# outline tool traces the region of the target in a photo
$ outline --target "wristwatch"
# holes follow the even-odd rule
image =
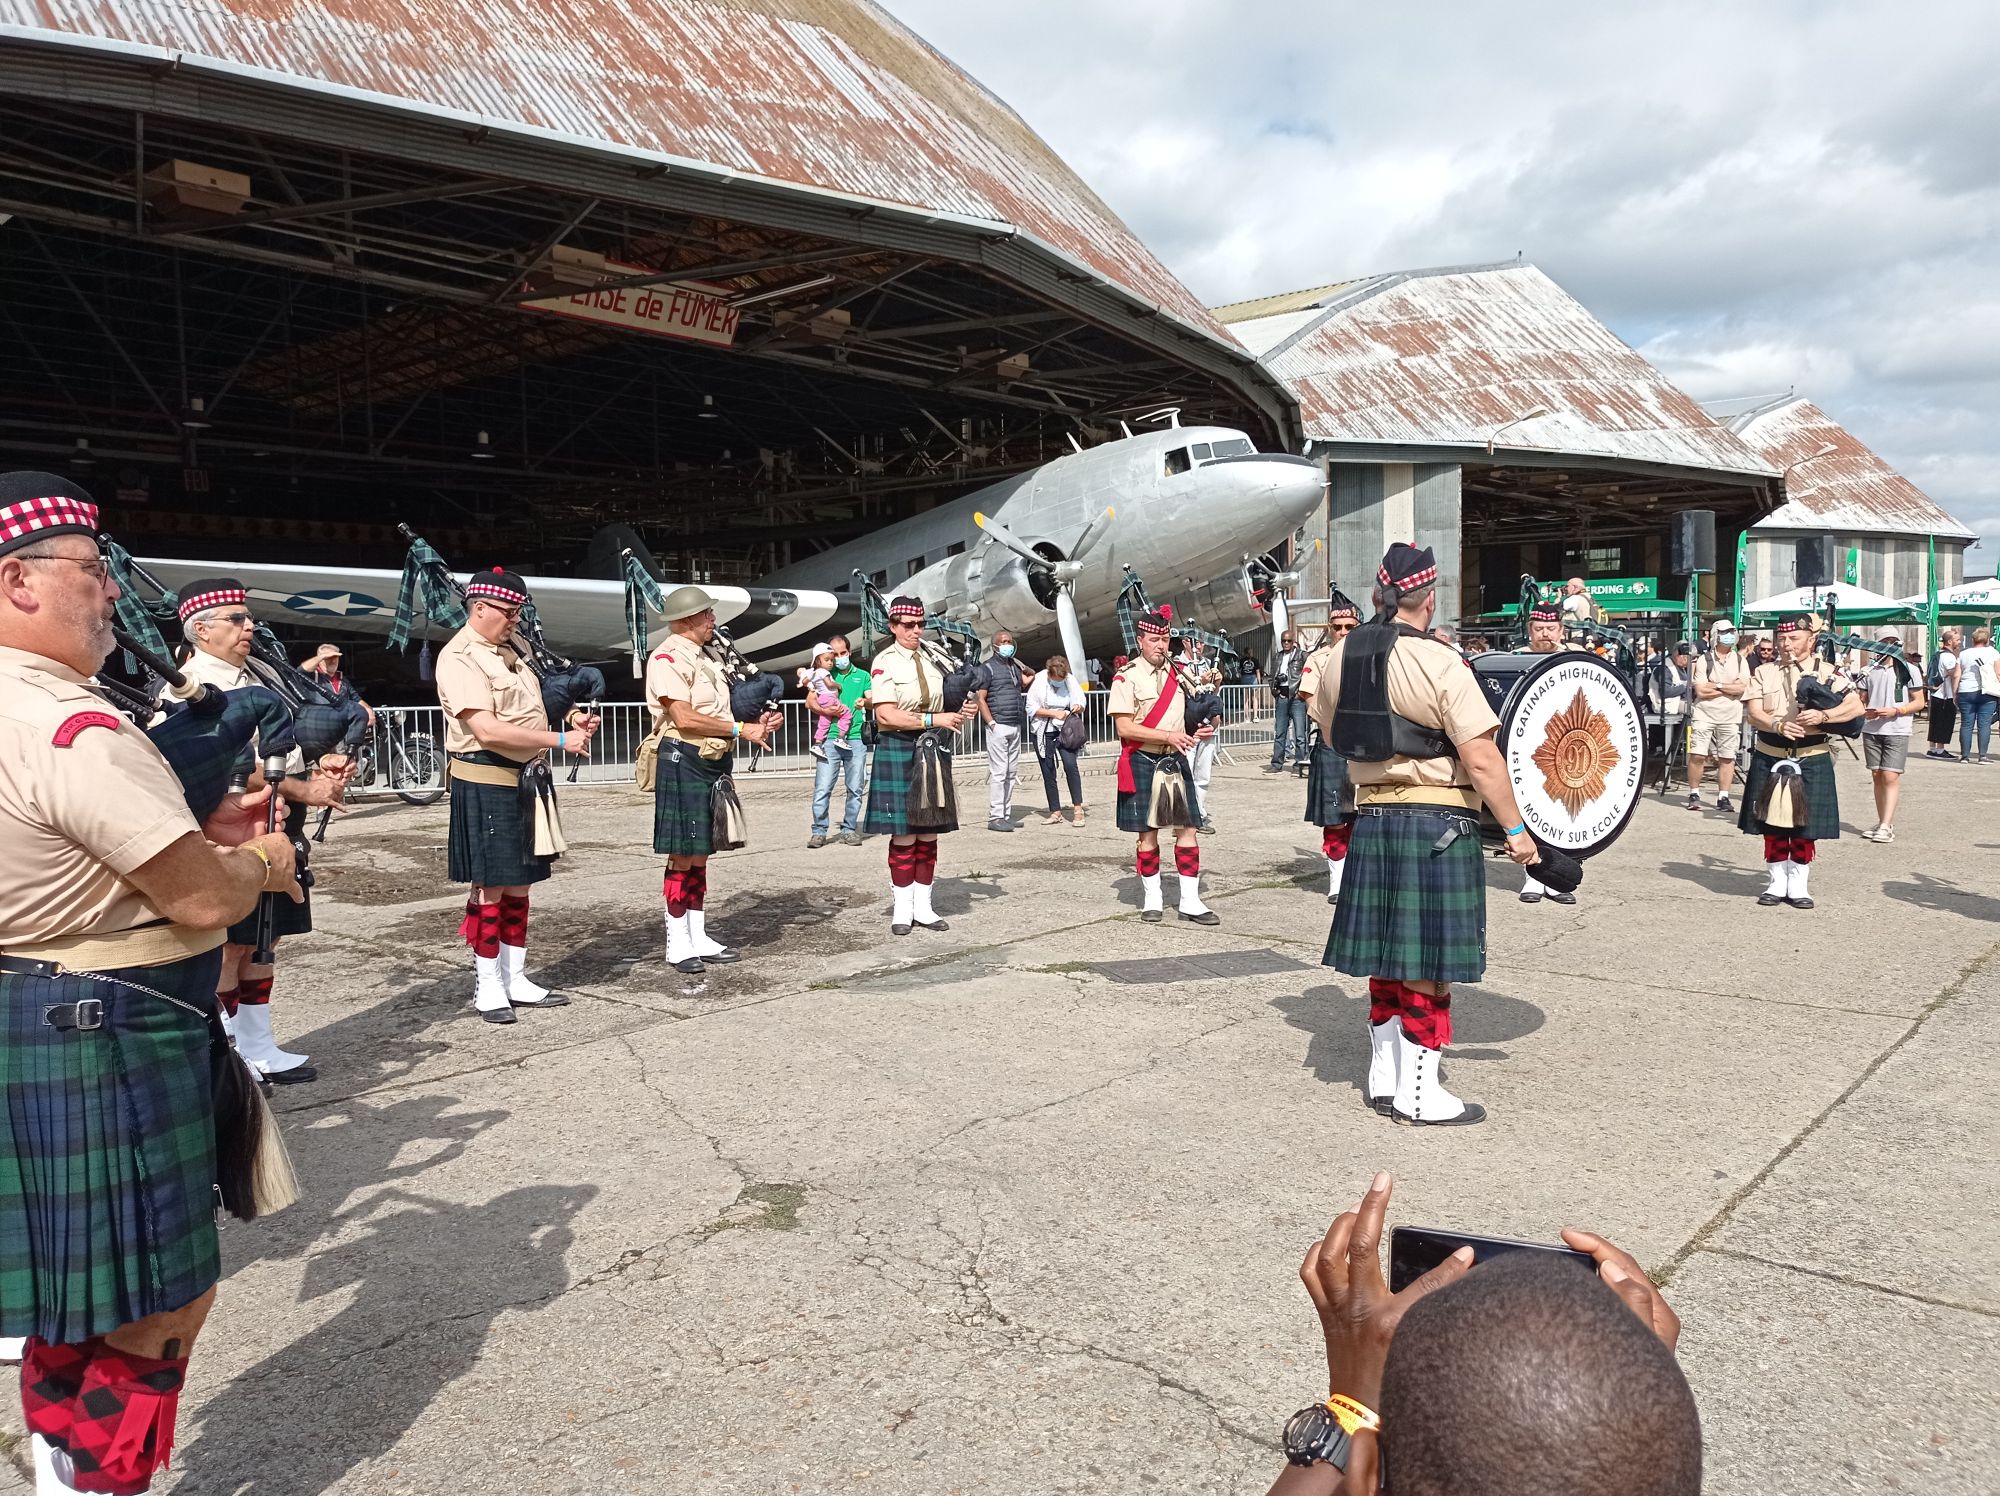
[[[1351,1445],[1350,1436],[1325,1403],[1315,1403],[1299,1410],[1287,1421],[1283,1433],[1283,1446],[1288,1463],[1297,1466],[1309,1466],[1322,1461],[1345,1473]]]

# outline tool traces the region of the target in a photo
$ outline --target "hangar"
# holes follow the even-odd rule
[[[1298,450],[1296,402],[1009,108],[877,8],[844,0],[654,0],[640,12],[602,0],[550,7],[521,0],[343,0],[299,9],[235,0],[0,1],[0,330],[16,353],[0,367],[0,462],[70,470],[103,500],[108,524],[140,552],[394,566],[397,521],[413,522],[451,557],[567,571],[602,524],[632,524],[672,574],[733,583],[1068,450],[1160,407],[1250,431],[1264,447]]]

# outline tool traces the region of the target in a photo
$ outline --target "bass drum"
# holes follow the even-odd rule
[[[1582,651],[1549,654],[1495,653],[1476,656],[1469,663],[1501,721],[1498,744],[1527,829],[1540,842],[1583,860],[1610,846],[1628,825],[1642,793],[1645,732],[1641,708],[1625,678],[1604,660]]]

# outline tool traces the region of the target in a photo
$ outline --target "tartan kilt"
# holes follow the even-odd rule
[[[656,768],[653,846],[656,853],[672,856],[709,856],[713,851],[713,797],[715,784],[733,771],[734,751],[716,760],[703,760],[696,749],[675,739],[660,740]]]
[[[1135,748],[1129,759],[1135,787],[1133,791],[1119,791],[1116,798],[1115,825],[1121,831],[1139,833],[1154,829],[1148,820],[1157,765],[1161,758],[1175,756],[1170,754],[1154,755]],[[1193,826],[1199,826],[1203,816],[1199,798],[1191,773],[1184,776]]]
[[[1748,774],[1741,790],[1742,797],[1738,812],[1739,830],[1756,835],[1798,836],[1813,840],[1837,839],[1840,834],[1840,818],[1837,795],[1837,781],[1831,753],[1815,754],[1798,760],[1808,801],[1806,826],[1795,828],[1766,826],[1756,813],[1766,785],[1778,760],[1753,748]]]
[[[1477,818],[1467,812],[1445,808],[1379,810],[1363,807],[1357,813],[1339,901],[1322,963],[1347,974],[1400,981],[1471,982],[1482,977],[1486,965],[1484,873]],[[1461,834],[1443,852],[1433,852],[1433,844],[1454,824]]]
[[[219,1257],[215,1215],[216,1161],[209,1022],[144,992],[71,974],[51,978],[0,973],[0,1103],[5,1106],[8,1146],[0,1150],[0,1336],[38,1336],[51,1344],[80,1342],[146,1316],[184,1307],[219,1281]],[[170,965],[109,971],[213,1013],[221,960],[220,949]],[[103,1002],[103,1026],[93,1030],[57,1030],[42,1021],[46,1007],[87,999]]]
[[[545,880],[551,875],[553,859],[533,856],[534,819],[518,786],[480,784],[454,778],[450,783],[447,880],[484,887],[522,886]]]
[[[311,903],[311,889],[306,889],[304,903],[296,904],[282,894],[271,896],[275,899],[273,923],[274,938],[310,933],[313,927]],[[228,943],[245,946],[254,946],[256,942],[256,911],[251,915],[229,927],[226,936]],[[296,840],[302,836],[307,818],[307,807],[292,804],[288,809],[283,828],[287,835]]]
[[[1326,744],[1315,742],[1311,747],[1304,821],[1323,828],[1341,824],[1353,816],[1347,760]]]
[[[957,825],[915,828],[908,821],[911,782],[915,771],[917,741],[922,733],[882,729],[873,749],[874,760],[869,782],[867,806],[861,830],[868,835],[931,835],[957,829]]]

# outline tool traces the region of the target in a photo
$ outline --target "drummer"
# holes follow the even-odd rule
[[[1511,859],[1525,866],[1539,855],[1520,814],[1496,740],[1499,722],[1471,668],[1455,651],[1427,637],[1437,612],[1437,565],[1430,549],[1392,545],[1377,572],[1378,620],[1351,632],[1317,677],[1318,716],[1347,759],[1358,805],[1348,867],[1324,961],[1339,971],[1369,978],[1371,1056],[1364,1093],[1372,1108],[1412,1125],[1464,1125],[1484,1120],[1484,1108],[1454,1096],[1443,1086],[1438,1062],[1451,1034],[1451,985],[1479,980],[1485,969],[1485,897],[1477,818],[1483,801],[1502,826]]]
[[[1554,599],[1538,599],[1529,608],[1527,654],[1545,655],[1563,652],[1568,648],[1563,637],[1563,609]],[[1574,905],[1577,901],[1575,893],[1550,889],[1534,877],[1531,868],[1524,868],[1520,902],[1531,905],[1540,903],[1544,898],[1561,905]]]

